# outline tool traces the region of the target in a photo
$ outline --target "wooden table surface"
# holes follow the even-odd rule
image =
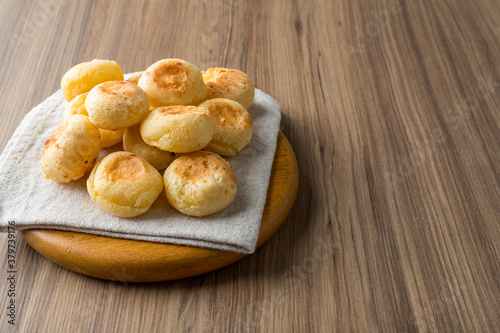
[[[282,129],[294,148],[300,168],[300,185],[295,207],[279,232],[254,254],[216,272],[179,281],[147,284],[130,284],[100,280],[73,273],[49,262],[29,247],[17,232],[16,326],[8,325],[7,235],[0,235],[0,331],[16,332],[488,332],[500,330],[500,1],[486,0],[465,1],[339,0],[290,1],[126,1],[0,0],[0,152],[27,112],[59,88],[60,77],[74,64],[96,58],[116,59],[126,73],[141,70],[161,58],[175,57],[185,59],[204,69],[214,66],[242,69],[252,77],[257,87],[272,95],[282,105]]]

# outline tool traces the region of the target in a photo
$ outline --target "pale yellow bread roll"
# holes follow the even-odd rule
[[[75,97],[68,105],[64,113],[64,120],[67,120],[71,115],[78,114],[88,117],[88,113],[85,107],[85,101],[88,93],[84,93]],[[99,129],[101,136],[101,148],[107,148],[115,145],[122,142],[123,135],[124,129],[117,130],[115,131],[111,130]]]
[[[91,90],[87,96],[85,103],[85,107],[89,115],[90,120],[97,126],[102,129],[113,130],[121,129],[135,125],[141,122],[144,117],[149,113],[150,104],[146,93],[134,83],[127,81],[109,81],[97,85]]]
[[[188,153],[203,149],[211,141],[214,131],[214,126],[212,121],[203,109],[193,106],[169,106],[167,107],[160,107],[153,110],[149,114],[142,122],[140,128],[140,132],[143,139],[147,144],[154,146],[162,150],[177,153]]]
[[[114,215],[121,217],[133,217],[145,213],[151,206],[158,197],[163,188],[162,176],[155,168],[141,158],[134,154],[127,152],[115,152],[98,161],[94,167],[87,181],[87,189],[93,201],[97,203],[104,210]]]
[[[98,128],[101,134],[101,148],[108,148],[122,142],[123,138],[123,134],[125,129],[111,130],[107,130]]]
[[[135,83],[133,84],[138,84],[138,82],[140,78],[144,72],[142,71],[140,72],[138,72],[130,76],[126,81],[129,81]]]
[[[225,98],[233,100],[241,104],[248,110],[254,101],[255,91],[253,82],[247,74],[239,70],[222,68],[211,68],[201,73],[206,86],[206,99],[221,98]]]
[[[145,90],[149,97],[151,104],[156,107],[162,106],[179,105],[197,105],[205,100],[206,88],[200,70],[194,65],[186,61],[178,59],[163,59],[153,64],[144,72],[139,80],[138,85]]]
[[[140,124],[132,127],[125,129],[123,136],[123,144],[124,150],[135,154],[139,156],[145,160],[158,170],[163,170],[167,168],[174,160],[181,155],[162,150],[150,145],[146,144],[142,138],[140,131]]]
[[[88,117],[88,113],[85,107],[85,101],[88,94],[88,92],[79,95],[72,99],[69,103],[65,110],[64,115],[64,120],[67,120],[69,116],[77,114],[81,115],[86,116]]]
[[[212,120],[214,125],[214,134],[212,139],[204,149],[225,156],[233,156],[238,152],[248,145],[252,136],[253,128],[253,123],[251,117],[246,109],[239,103],[229,99],[220,98],[216,98],[205,101],[199,107],[205,109]]]
[[[42,169],[47,179],[62,183],[68,183],[72,180],[80,179],[85,173],[91,169],[99,154],[101,142],[99,130],[95,125],[90,122],[89,118],[81,115],[74,115],[60,125],[45,143],[45,147],[42,153]]]
[[[61,86],[64,96],[67,101],[71,101],[78,95],[88,92],[96,85],[103,82],[117,80],[123,80],[123,73],[119,65],[115,61],[95,59],[90,62],[84,62],[74,66],[65,73],[61,81]]]
[[[228,162],[215,153],[205,151],[201,151],[184,155],[175,160],[166,170],[163,177],[166,195],[168,200],[173,207],[182,213],[193,216],[206,216],[220,211],[227,207],[233,200],[236,194],[237,188],[237,181],[233,171]]]

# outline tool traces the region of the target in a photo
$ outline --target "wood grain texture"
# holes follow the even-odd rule
[[[226,266],[243,258],[246,254],[218,250],[106,237],[66,231],[33,229],[22,231],[23,237],[31,247],[50,260],[72,271],[94,277],[123,282],[154,282],[179,279],[207,273]],[[298,170],[296,158],[288,141],[280,131],[278,137],[276,151],[271,172],[267,194],[257,243],[257,247],[263,245],[281,226],[289,214],[296,198],[298,187]]]
[[[86,277],[66,270],[42,258],[18,236],[17,327],[9,327],[3,314],[0,318],[0,330],[28,332],[281,332],[500,332],[500,138],[500,1],[412,0],[216,1],[28,1],[0,0],[0,54],[0,151],[26,113],[58,88],[61,75],[74,64],[98,57],[116,59],[126,72],[139,71],[162,57],[183,58],[201,67],[224,66],[244,70],[254,79],[256,86],[272,96],[282,105],[283,131],[296,153],[300,172],[298,197],[289,217],[274,237],[254,254],[220,270],[205,275],[172,282],[124,285]],[[0,256],[0,281],[5,281],[7,256]],[[5,310],[7,284],[0,284],[0,307]],[[6,235],[0,235],[0,253],[6,253]],[[42,9],[44,3],[52,4],[53,11]]]

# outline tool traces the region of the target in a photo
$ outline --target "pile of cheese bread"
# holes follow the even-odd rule
[[[231,203],[236,195],[237,181],[229,163],[220,156],[234,156],[248,144],[252,136],[253,124],[247,109],[252,105],[255,93],[253,82],[243,71],[221,68],[211,68],[203,72],[194,65],[181,59],[164,59],[155,63],[144,71],[133,75],[125,81],[121,67],[114,61],[96,59],[73,66],[62,78],[61,85],[64,97],[69,103],[65,111],[63,122],[46,142],[42,155],[42,169],[47,178],[59,183],[67,183],[80,178],[90,171],[87,181],[87,189],[93,201],[105,211],[120,217],[132,217],[145,213],[157,199],[164,188],[168,202],[181,213],[193,216],[205,216],[221,211]],[[122,142],[124,151],[113,152],[96,162],[101,149],[113,146]]]

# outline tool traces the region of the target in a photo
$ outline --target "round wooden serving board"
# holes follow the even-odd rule
[[[28,244],[41,254],[50,260],[70,270],[86,275],[103,279],[132,282],[148,282],[172,280],[184,278],[206,273],[221,268],[237,261],[245,256],[245,254],[209,249],[107,237],[81,233],[53,230],[32,229],[21,232]],[[265,243],[280,227],[290,212],[296,197],[298,186],[298,170],[296,158],[286,137],[280,132],[278,138],[277,147],[272,169],[265,207],[263,214],[257,247]]]

